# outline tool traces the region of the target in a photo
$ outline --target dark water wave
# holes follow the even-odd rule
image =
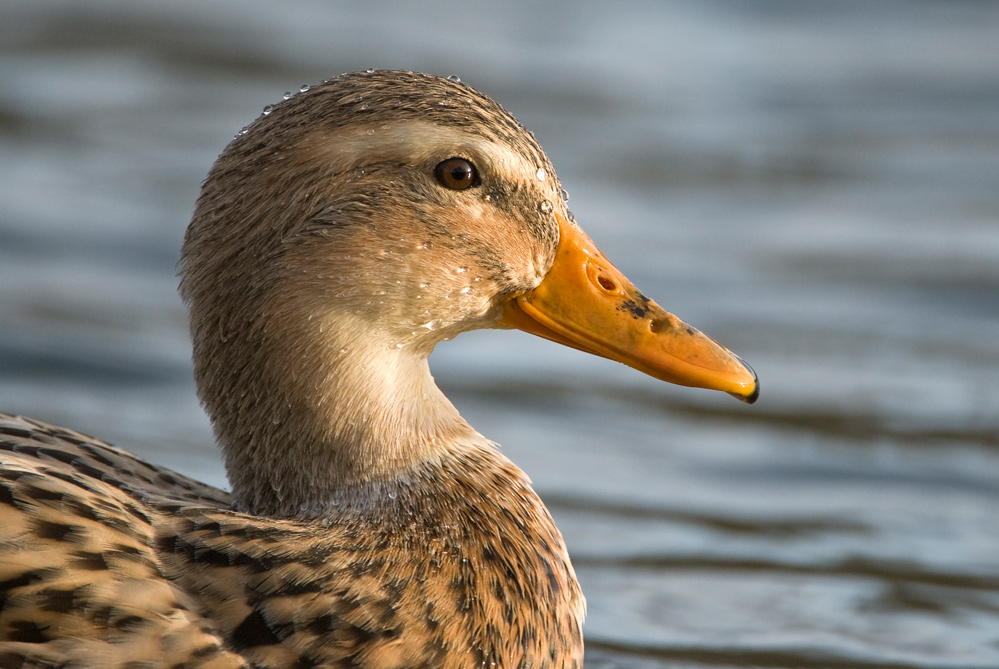
[[[980,665],[884,662],[859,658],[833,653],[820,649],[797,649],[767,650],[728,648],[705,648],[689,647],[677,648],[644,646],[602,641],[589,638],[587,642],[586,666],[590,669],[622,669],[697,668],[756,667],[770,669],[980,669]]]

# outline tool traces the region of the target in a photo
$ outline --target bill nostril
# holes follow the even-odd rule
[[[617,289],[617,284],[612,280],[604,276],[598,276],[596,280],[599,285],[605,290],[609,292],[615,292]]]

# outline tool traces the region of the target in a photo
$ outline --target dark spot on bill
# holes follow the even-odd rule
[[[637,303],[633,300],[626,300],[617,309],[630,312],[635,318],[644,318],[649,310],[646,307]]]

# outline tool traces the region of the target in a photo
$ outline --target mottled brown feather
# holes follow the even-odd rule
[[[580,595],[559,534],[520,471],[482,451],[439,471],[419,472],[419,483],[371,522],[361,518],[327,526],[323,522],[255,517],[227,509],[227,495],[171,471],[144,463],[124,451],[76,433],[19,417],[0,415],[0,523],[5,537],[0,546],[0,655],[21,655],[40,666],[116,667],[144,661],[152,666],[367,667],[578,667]],[[474,494],[488,470],[496,487]]]

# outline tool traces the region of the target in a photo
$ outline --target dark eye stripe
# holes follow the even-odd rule
[[[439,183],[450,189],[457,190],[464,190],[470,187],[478,185],[479,179],[476,169],[467,159],[456,157],[452,157],[441,162],[434,168],[434,174]]]

